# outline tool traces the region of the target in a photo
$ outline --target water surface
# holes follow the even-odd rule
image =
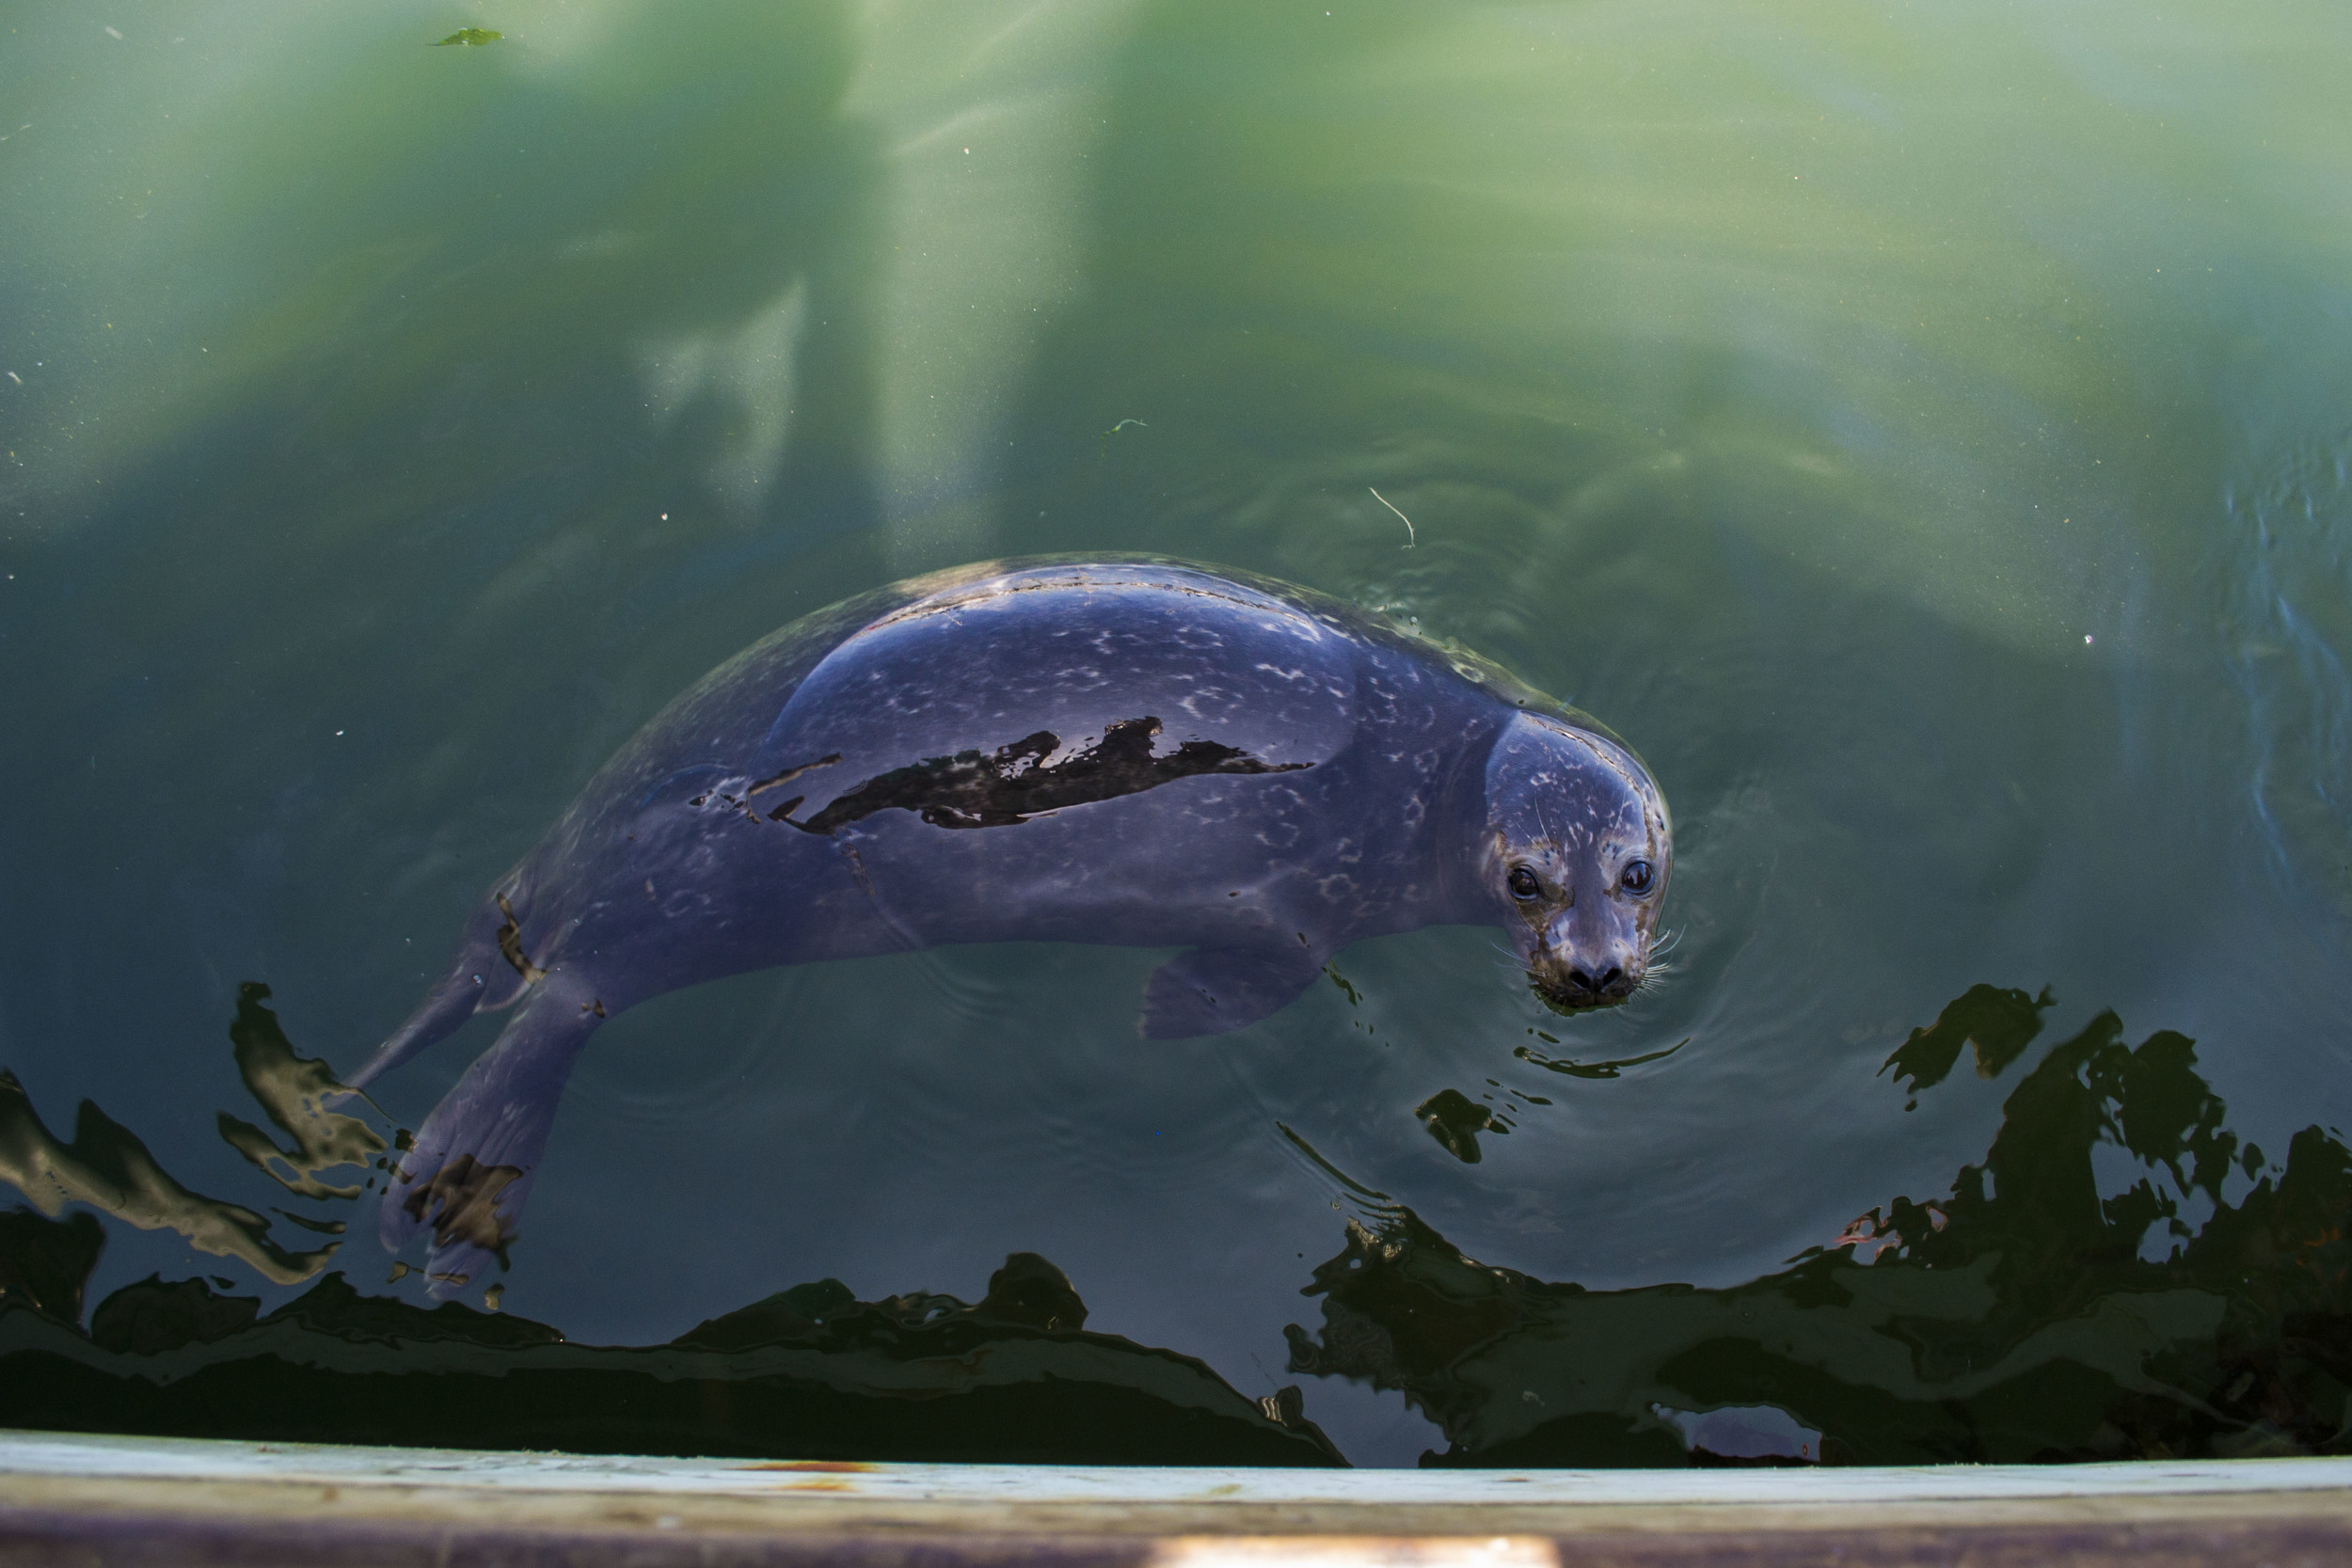
[[[1646,757],[1677,817],[1668,982],[1616,1014],[1563,1022],[1525,993],[1483,931],[1430,930],[1343,953],[1337,982],[1239,1036],[1146,1047],[1132,1023],[1152,953],[1040,946],[953,950],[755,975],[659,999],[605,1027],[568,1093],[500,1307],[585,1345],[659,1345],[787,1287],[833,1278],[865,1305],[931,1291],[977,1305],[1010,1253],[1051,1259],[1102,1333],[1195,1357],[1248,1402],[1300,1385],[1306,1415],[1359,1465],[1439,1453],[1676,1464],[1693,1451],[1980,1458],[1867,1355],[1888,1333],[1861,1309],[1822,1319],[1804,1355],[1870,1398],[1766,1375],[1760,1339],[1701,1379],[1622,1320],[1530,1307],[1570,1282],[1598,1295],[1689,1284],[1725,1312],[1810,1268],[1956,1278],[2002,1247],[2042,1259],[1938,1302],[1997,1348],[1995,1390],[2051,1364],[2086,1370],[2012,1456],[2328,1446],[2343,1395],[2280,1370],[2271,1410],[2214,1344],[2343,1308],[2316,1219],[2280,1218],[2277,1193],[2319,1194],[2347,1114],[2347,541],[2352,525],[2352,126],[2337,104],[2352,22],[2304,3],[2090,6],[1135,4],[660,6],[516,0],[330,11],[260,4],[9,10],[0,133],[0,1057],[57,1141],[87,1097],[184,1191],[251,1211],[288,1259],[328,1243],[275,1211],[354,1225],[332,1259],[280,1266],[108,1217],[83,1307],[152,1274],[284,1309],[333,1268],[373,1295],[423,1300],[373,1243],[372,1198],[301,1197],[258,1169],[215,1116],[263,1128],[227,1031],[257,982],[294,1052],[348,1070],[437,976],[464,913],[626,737],[702,671],[795,615],[900,576],[1000,554],[1148,549],[1270,573],[1406,617],[1600,716]],[[1375,1323],[1398,1297],[1335,1294],[1318,1269],[1372,1246],[1475,1299],[1445,1258],[1469,1259],[1515,1306],[1387,1362],[1330,1338],[1324,1306]],[[1622,1375],[1590,1440],[1461,1388],[1555,1390],[1566,1346]],[[2050,1231],[1955,1194],[2000,1148],[2097,1208]],[[381,1136],[415,1125],[496,1029],[486,1019],[379,1085]],[[2131,1128],[2111,1045],[2201,1107],[2170,1144]],[[2251,1213],[2278,1238],[2265,1285],[2233,1284],[2201,1237]],[[2109,1418],[2123,1396],[2224,1412],[2201,1429]],[[2014,1097],[2068,1078],[2081,1116],[2022,1120]],[[2115,1325],[2151,1291],[2202,1295],[2152,1329]],[[1978,1371],[1922,1348],[1899,1371],[1922,1386]],[[1959,1206],[1947,1227],[1886,1229],[1901,1200]],[[2035,1294],[2096,1252],[2081,1298]],[[2164,1223],[2107,1212],[2146,1181]]]

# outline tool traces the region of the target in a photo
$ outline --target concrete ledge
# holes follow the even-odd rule
[[[0,1563],[505,1564],[1139,1564],[1176,1568],[1297,1562],[1354,1564],[1767,1563],[2313,1563],[2352,1560],[2352,1460],[2264,1460],[2043,1467],[1670,1471],[1344,1472],[696,1461],[193,1441],[0,1433]]]

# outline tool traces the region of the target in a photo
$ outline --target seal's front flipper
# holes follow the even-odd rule
[[[1189,950],[1157,968],[1146,982],[1139,1033],[1148,1039],[1172,1039],[1226,1033],[1271,1017],[1304,991],[1320,971],[1316,958],[1304,946],[1292,953],[1281,949],[1202,948]]]
[[[440,1101],[392,1169],[380,1214],[379,1231],[388,1249],[397,1251],[421,1227],[431,1227],[434,1239],[427,1268],[434,1296],[447,1298],[483,1275],[494,1259],[503,1267],[518,1217],[535,1175],[564,1086],[580,1050],[604,1018],[604,1009],[564,976],[550,975],[536,988],[523,1009]]]

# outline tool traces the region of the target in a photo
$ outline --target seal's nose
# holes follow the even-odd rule
[[[1572,1009],[1614,1006],[1627,1001],[1640,985],[1640,974],[1629,974],[1622,961],[1609,962],[1606,956],[1590,960],[1566,959],[1551,955],[1539,955],[1530,967],[1531,977],[1539,990],[1556,1005]]]
[[[1584,967],[1571,966],[1567,972],[1567,979],[1577,989],[1598,995],[1620,997],[1630,992],[1631,988],[1626,981],[1622,967],[1613,965],[1597,975]]]

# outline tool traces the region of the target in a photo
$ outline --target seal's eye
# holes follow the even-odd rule
[[[1538,879],[1531,869],[1524,864],[1511,868],[1506,879],[1509,890],[1516,898],[1522,900],[1531,900],[1538,896],[1541,890]]]
[[[1653,868],[1647,861],[1635,860],[1627,864],[1621,874],[1621,884],[1628,892],[1637,895],[1646,893],[1652,885],[1654,874]]]

